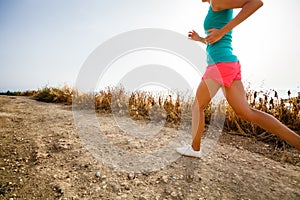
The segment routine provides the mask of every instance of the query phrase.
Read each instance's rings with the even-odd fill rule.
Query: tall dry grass
[[[35,93],[33,94],[33,98],[39,101],[41,101],[51,103],[63,103],[69,105],[73,104],[72,103],[72,98],[75,91],[74,89],[69,87],[65,85],[61,88],[47,87],[45,87],[39,90]]]
[[[145,92],[136,92],[128,93],[122,88],[111,88],[91,94],[80,94],[74,89],[67,86],[60,88],[54,88],[46,87],[37,91],[24,93],[39,101],[61,103],[71,105],[75,96],[77,106],[92,105],[95,110],[100,113],[111,113],[119,115],[126,115],[136,120],[148,120],[154,122],[160,122],[164,121],[166,125],[176,128],[180,126],[190,127],[192,118],[191,113],[191,106],[194,99],[184,94],[177,94],[175,98],[171,95],[157,95]],[[260,92],[248,89],[247,94],[247,99],[251,107],[269,113],[278,119],[290,128],[299,133],[300,131],[300,96],[296,97],[291,97],[289,91],[287,91],[289,98],[285,99],[279,98],[277,91]],[[216,108],[225,113],[225,117],[224,130],[226,133],[237,134],[258,139],[267,142],[275,143],[280,146],[285,144],[281,139],[269,133],[252,123],[239,119],[229,105],[225,101]],[[212,112],[212,104],[210,104],[205,111],[205,122],[209,124]]]

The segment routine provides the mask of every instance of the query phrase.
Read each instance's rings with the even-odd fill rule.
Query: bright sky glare
[[[79,71],[82,65],[92,51],[104,42],[114,36],[124,32],[142,28],[159,28],[172,30],[187,35],[188,31],[194,29],[203,36],[204,32],[202,24],[209,5],[198,0],[153,0],[149,1],[131,0],[63,0],[0,0],[0,72],[1,76],[0,83],[0,91],[37,89],[46,86],[61,86],[65,84],[73,86]],[[300,34],[300,4],[299,0],[264,0],[264,6],[246,21],[235,29],[233,35],[233,45],[235,53],[239,58],[242,65],[243,81],[250,82],[253,87],[288,89],[292,88],[300,90],[300,68],[298,64],[300,42],[298,38]]]

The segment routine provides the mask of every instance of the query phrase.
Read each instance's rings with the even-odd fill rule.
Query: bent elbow
[[[258,0],[258,8],[262,7],[264,4],[261,0]]]
[[[248,3],[252,5],[254,8],[258,9],[263,6],[263,2],[260,0],[250,0],[245,3],[247,4]]]

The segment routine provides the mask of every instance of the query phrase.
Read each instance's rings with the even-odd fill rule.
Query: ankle
[[[194,151],[200,151],[200,145],[198,145],[192,144],[192,147]]]

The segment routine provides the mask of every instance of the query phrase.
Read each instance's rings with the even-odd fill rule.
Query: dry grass
[[[75,90],[74,89],[67,86],[65,86],[61,88],[45,87],[44,88],[39,90],[35,93],[34,92],[33,98],[39,101],[41,101],[51,103],[63,103],[69,105],[73,104],[72,103],[72,97],[74,93]]]
[[[119,115],[127,115],[136,120],[148,120],[154,122],[160,122],[164,121],[166,125],[176,128],[180,126],[190,126],[192,117],[191,114],[191,106],[194,99],[185,94],[177,94],[175,98],[170,95],[166,96],[160,94],[156,95],[151,93],[143,92],[138,92],[128,93],[122,88],[111,88],[92,94],[80,94],[72,88],[65,86],[61,88],[52,88],[46,87],[37,91],[29,91],[15,95],[23,95],[30,96],[39,101],[61,103],[71,105],[74,97],[76,97],[76,104],[80,106],[85,106],[92,105],[95,110],[100,113],[113,113]],[[300,96],[296,97],[290,97],[287,99],[280,99],[276,91],[259,92],[248,89],[247,94],[247,100],[252,107],[271,114],[296,132],[300,132]],[[249,137],[254,137],[262,141],[274,143],[278,146],[285,146],[286,144],[282,140],[251,123],[240,119],[236,116],[231,107],[225,102],[217,106],[217,109],[226,113],[226,117],[224,127],[225,132],[233,134],[237,134]],[[205,111],[205,120],[208,125],[209,123],[212,111],[211,103]]]

